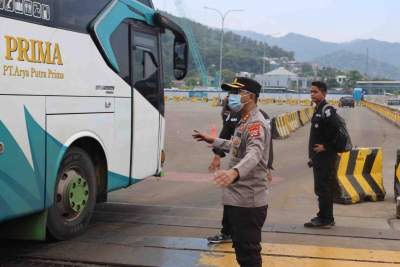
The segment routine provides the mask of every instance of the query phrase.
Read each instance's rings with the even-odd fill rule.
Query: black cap
[[[221,85],[221,89],[225,91],[232,91],[236,93],[240,90],[245,90],[255,94],[258,98],[262,87],[257,81],[246,77],[236,77],[232,83],[225,83]]]

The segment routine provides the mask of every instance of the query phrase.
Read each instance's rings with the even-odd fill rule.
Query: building
[[[251,73],[242,71],[242,72],[237,73],[236,76],[240,77],[244,77],[251,78],[253,77],[253,74]]]
[[[367,94],[393,94],[400,95],[400,81],[358,81],[355,87],[362,88],[366,93]]]
[[[261,84],[265,88],[273,87],[276,88],[282,88],[298,90],[303,90],[309,88],[311,81],[310,79],[304,77],[300,77],[294,73],[289,71],[282,67],[279,68],[267,73],[255,76],[255,80]]]
[[[336,80],[338,84],[343,85],[347,80],[347,76],[345,75],[338,75],[337,77],[336,75]]]

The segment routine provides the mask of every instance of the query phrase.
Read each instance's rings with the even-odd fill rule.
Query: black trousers
[[[221,233],[225,235],[231,235],[232,233],[232,231],[229,223],[228,222],[227,209],[224,207],[226,207],[224,204],[223,209],[222,226]]]
[[[330,222],[334,220],[333,211],[333,201],[338,188],[338,184],[336,178],[336,163],[339,157],[335,154],[333,155],[316,156],[313,160],[314,186],[315,193],[318,197],[319,211],[317,215],[321,219],[326,222]]]
[[[224,205],[224,212],[223,220],[224,230],[229,229],[233,242],[233,247],[235,250],[237,262],[239,263],[241,267],[262,267],[261,248],[261,231],[266,219],[268,206],[253,208],[249,208],[230,206]]]

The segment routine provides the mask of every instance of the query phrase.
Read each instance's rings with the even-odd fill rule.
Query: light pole
[[[224,32],[224,26],[225,20],[228,14],[234,12],[240,12],[244,10],[240,9],[233,9],[229,10],[224,13],[217,9],[204,6],[205,9],[211,10],[217,12],[221,17],[222,23],[221,32],[220,51],[220,62],[219,81],[219,87],[221,86],[222,82],[222,68],[223,54],[223,50]]]
[[[263,42],[264,46],[263,61],[263,71],[262,73],[264,76],[265,72],[265,64],[266,58],[265,60],[266,56],[266,49],[267,41],[265,38]],[[280,35],[282,33],[278,32],[277,33],[269,34],[270,36],[274,38]]]

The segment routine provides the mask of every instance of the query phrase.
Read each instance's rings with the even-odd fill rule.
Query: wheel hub
[[[76,171],[72,169],[65,171],[62,175],[57,186],[57,193],[56,204],[59,211],[62,215],[68,219],[72,220],[79,216],[84,209],[87,205],[89,197],[89,187],[86,179]]]
[[[70,208],[74,211],[78,213],[85,207],[89,197],[89,189],[86,180],[79,175],[76,175],[72,177],[70,182],[68,186],[67,194],[69,201]]]

